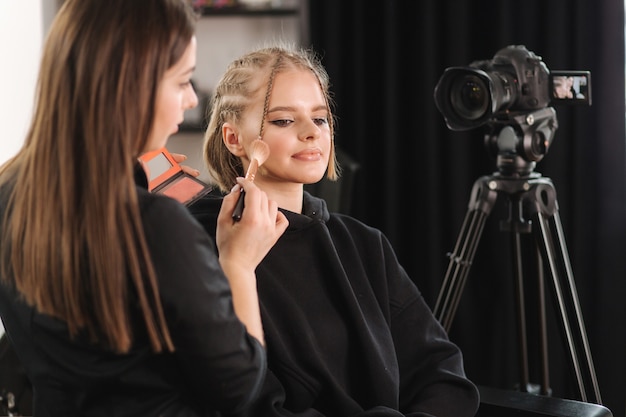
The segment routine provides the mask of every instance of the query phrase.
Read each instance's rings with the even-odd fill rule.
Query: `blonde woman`
[[[418,289],[399,263],[387,238],[379,231],[345,215],[329,212],[325,202],[304,191],[304,184],[316,183],[325,175],[332,179],[338,174],[334,151],[334,124],[327,73],[313,52],[277,45],[253,51],[234,61],[227,69],[216,89],[205,139],[204,157],[209,170],[221,190],[226,192],[248,168],[253,142],[259,138],[270,147],[270,155],[255,175],[255,183],[276,202],[291,224],[257,269],[258,288],[268,352],[268,373],[260,397],[244,416],[401,416],[474,417],[478,406],[478,393],[474,384],[465,377],[461,353],[432,314]],[[214,235],[220,209],[227,200],[208,196],[189,208],[210,234]]]

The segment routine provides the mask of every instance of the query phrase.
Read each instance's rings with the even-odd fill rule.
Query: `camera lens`
[[[489,73],[477,68],[459,67],[447,68],[435,87],[434,96],[436,105],[443,115],[449,128],[453,130],[464,130],[479,126],[486,122],[493,114],[498,91],[495,87]]]
[[[490,97],[489,88],[481,78],[473,74],[466,74],[454,80],[450,90],[450,102],[453,110],[462,118],[468,120],[475,120],[481,118],[489,108]]]

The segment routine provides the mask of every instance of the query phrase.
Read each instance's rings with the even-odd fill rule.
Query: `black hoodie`
[[[328,212],[325,201],[304,192],[303,215],[283,210],[289,221],[289,227],[256,270],[268,356],[268,372],[260,397],[245,416],[412,416],[473,417],[480,403],[477,388],[465,377],[462,354],[433,315],[418,289],[399,263],[387,238],[379,231],[349,216]],[[190,207],[192,213],[213,237],[222,198],[208,195]]]

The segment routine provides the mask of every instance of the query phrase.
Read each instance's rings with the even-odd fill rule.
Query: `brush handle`
[[[243,214],[245,192],[242,187],[240,191],[240,195],[238,199],[232,215],[233,220],[237,221],[241,220],[242,212]],[[255,176],[259,166],[259,162],[256,158],[252,158],[251,162],[246,173],[245,178],[251,181],[254,181]]]
[[[235,221],[240,221],[241,219],[244,207],[244,202],[245,192],[242,187],[240,191],[240,196],[239,196],[232,215],[232,219]]]
[[[251,181],[254,181],[257,171],[259,167],[259,162],[256,158],[252,158],[250,164],[246,173],[245,178]]]

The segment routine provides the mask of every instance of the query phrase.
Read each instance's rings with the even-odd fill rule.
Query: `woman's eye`
[[[319,117],[321,118],[314,118],[313,120],[316,125],[323,125],[328,123],[328,122],[327,118],[323,117]]]
[[[286,126],[294,122],[292,120],[284,119],[278,119],[280,120],[275,120],[271,121],[272,124],[283,127]]]

